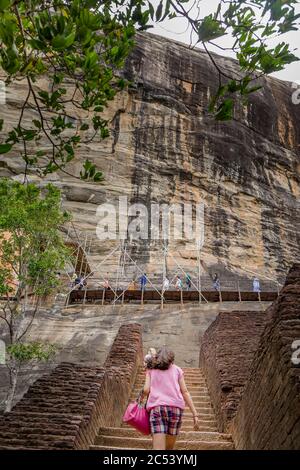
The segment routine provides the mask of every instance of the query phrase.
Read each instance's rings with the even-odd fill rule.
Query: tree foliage
[[[5,409],[10,410],[16,386],[18,372],[21,367],[33,361],[46,361],[54,354],[55,350],[54,346],[35,342],[26,342],[27,334],[38,312],[43,298],[59,286],[60,282],[58,271],[63,269],[69,257],[69,253],[60,234],[59,228],[70,217],[60,209],[61,200],[60,191],[52,185],[48,185],[43,190],[32,183],[24,185],[18,182],[5,179],[0,179],[0,294],[1,298],[0,309],[0,320],[7,346],[7,364],[10,374],[10,385]]]
[[[29,342],[27,343],[15,343],[8,346],[6,351],[11,359],[20,367],[24,364],[28,365],[28,362],[37,361],[48,361],[55,353],[56,349],[54,345],[50,344],[45,344],[38,342]]]
[[[5,127],[0,145],[0,154],[11,153],[22,148],[20,155],[24,162],[25,180],[29,171],[34,171],[43,176],[58,170],[67,172],[79,146],[90,142],[97,136],[104,140],[109,134],[109,123],[103,112],[115,95],[129,84],[121,74],[126,59],[134,45],[135,32],[147,30],[153,23],[180,17],[185,19],[195,39],[193,45],[202,45],[216,69],[219,77],[219,88],[212,99],[209,110],[219,120],[229,119],[233,116],[236,97],[244,99],[260,87],[258,79],[262,76],[282,69],[297,58],[286,43],[279,39],[283,34],[297,29],[299,17],[295,12],[296,0],[221,0],[216,10],[201,18],[201,0],[196,15],[185,0],[161,0],[156,7],[148,0],[42,0],[0,0],[0,69],[8,87],[20,82],[27,88],[18,122],[10,129]],[[222,38],[232,36],[231,52],[235,54],[241,70],[236,74],[221,67],[209,46],[222,48]],[[88,159],[78,177],[99,182],[103,180],[103,174]],[[276,46],[268,46],[269,40],[276,38]],[[0,131],[5,123],[4,117],[0,122]]]
[[[52,185],[47,185],[44,196],[41,189],[34,184],[23,185],[18,182],[2,179],[0,183],[0,204],[1,208],[0,217],[0,291],[2,295],[13,295],[18,299],[25,298],[30,288],[30,295],[43,296],[49,294],[58,284],[57,272],[63,268],[68,254],[58,228],[69,218],[68,214],[61,211],[60,206],[60,191]]]

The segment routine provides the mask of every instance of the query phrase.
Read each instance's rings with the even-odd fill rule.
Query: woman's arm
[[[145,383],[142,392],[142,398],[147,397],[149,395],[150,391],[150,383],[151,385],[150,373],[148,372],[147,371],[146,376]]]
[[[190,409],[192,413],[194,422],[194,427],[197,428],[198,426],[198,419],[197,412],[193,403],[193,401],[185,383],[184,377],[182,376],[179,380],[180,389],[184,399],[186,403]]]

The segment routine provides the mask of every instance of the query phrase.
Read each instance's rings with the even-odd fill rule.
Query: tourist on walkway
[[[87,282],[85,278],[81,276],[80,281],[79,289],[81,289],[81,290],[85,288],[87,288]]]
[[[136,288],[135,281],[136,280],[132,279],[129,284],[128,287],[128,289],[126,290],[130,291],[134,291]]]
[[[186,286],[187,290],[190,290],[191,288],[191,284],[192,286],[191,282],[191,278],[189,274],[187,272],[186,277]]]
[[[77,278],[76,272],[73,272],[72,276],[71,277],[71,287],[75,287],[76,283],[75,282]]]
[[[108,274],[107,272],[106,278],[104,278],[103,286],[105,290],[109,290],[111,289],[109,279]]]
[[[82,288],[81,284],[82,280],[81,276],[77,276],[74,282],[74,285],[79,287],[78,288],[78,289],[82,289]]]
[[[153,362],[157,355],[156,349],[152,347],[148,349],[148,351],[144,358],[144,367],[147,369],[153,368],[152,367]]]
[[[173,450],[181,426],[183,413],[186,403],[190,409],[193,417],[195,431],[198,429],[198,418],[196,410],[191,397],[186,387],[183,370],[174,364],[174,353],[164,346],[151,361],[147,362],[147,368],[145,384],[142,393],[142,397],[147,396],[148,398],[146,406],[150,416],[150,425],[153,443],[153,450]]]
[[[168,278],[169,277],[165,277],[164,281],[163,282],[163,292],[166,292],[164,291],[169,290],[170,286],[170,282]]]
[[[182,284],[182,280],[181,282],[180,276],[177,276],[176,280],[175,287],[177,290],[182,290],[183,285]]]
[[[141,276],[140,281],[140,286],[142,291],[144,291],[146,289],[147,279],[146,273],[145,273]]]
[[[254,277],[253,282],[253,292],[259,293],[260,291],[261,293],[260,283],[259,279],[256,277]]]
[[[216,291],[220,291],[220,281],[218,277],[217,273],[214,274],[213,282],[213,286]]]

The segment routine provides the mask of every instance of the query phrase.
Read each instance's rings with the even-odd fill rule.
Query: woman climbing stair
[[[185,383],[183,370],[174,364],[175,357],[173,352],[164,347],[155,355],[153,355],[147,360],[146,365],[147,370],[145,383],[143,389],[143,395],[147,397],[147,409],[149,413],[153,447],[154,450],[170,450],[174,449],[175,443],[180,430],[185,404],[190,408],[193,418],[194,429],[198,430],[198,416],[191,396],[188,391]]]

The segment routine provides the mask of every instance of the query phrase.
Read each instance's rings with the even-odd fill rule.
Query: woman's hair
[[[144,363],[146,368],[149,369],[154,369],[167,370],[174,361],[175,357],[174,352],[170,350],[167,347],[163,346],[158,352],[153,348],[149,349],[147,354],[144,359]]]
[[[158,352],[153,362],[153,367],[154,369],[167,370],[174,361],[175,357],[174,352],[170,350],[166,347],[162,347]]]

